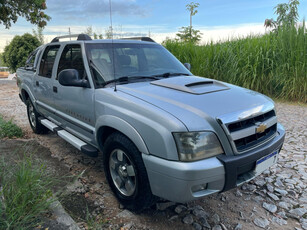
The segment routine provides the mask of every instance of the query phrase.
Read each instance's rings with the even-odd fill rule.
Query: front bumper
[[[155,195],[168,200],[176,202],[185,203],[190,201],[213,193],[226,191],[254,178],[256,176],[254,172],[256,163],[257,160],[277,150],[280,151],[284,142],[285,132],[284,128],[278,123],[276,137],[264,145],[244,154],[231,156],[227,155],[219,155],[219,156],[194,162],[182,162],[165,160],[151,155],[142,154],[143,160],[146,167],[149,180],[152,192]]]

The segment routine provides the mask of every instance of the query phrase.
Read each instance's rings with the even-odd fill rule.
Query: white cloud
[[[201,27],[195,26],[202,34],[202,39],[200,43],[204,44],[208,43],[212,41],[213,43],[236,39],[245,37],[251,35],[260,35],[265,33],[265,29],[263,25],[264,24],[258,24],[254,23],[256,24],[245,24],[229,26],[207,27]],[[153,33],[152,36],[153,39],[160,43],[167,38],[167,37],[172,39],[176,37],[177,32],[174,32],[170,33]]]
[[[210,42],[216,42],[235,39],[245,37],[251,35],[257,35],[266,33],[263,24],[242,24],[240,25],[227,26],[209,27],[202,27],[195,25],[195,28],[199,29],[203,35],[201,42],[203,44]],[[163,31],[166,26],[162,25],[154,25],[146,27],[138,25],[122,25],[122,32],[123,36],[147,36],[150,29],[151,36],[155,41],[160,43],[167,38],[176,38],[176,32],[154,32],[157,31]],[[22,35],[23,33],[30,32],[28,27],[18,26],[16,25],[14,28],[14,34],[11,33],[10,30],[2,30],[0,37],[0,52],[2,52],[6,44],[16,35]],[[68,26],[64,25],[59,26],[47,26],[44,31],[45,37],[46,42],[50,42],[54,37],[68,34]],[[86,30],[86,26],[71,26],[70,29],[73,34],[82,32]],[[108,26],[109,25],[105,25],[105,27],[97,27],[93,26],[93,30],[103,34]],[[115,31],[119,31],[116,25],[114,27]]]

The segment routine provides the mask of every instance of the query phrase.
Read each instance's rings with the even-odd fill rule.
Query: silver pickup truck
[[[153,204],[157,197],[183,203],[214,193],[226,191],[252,179],[274,164],[282,147],[285,134],[283,127],[278,123],[273,101],[260,93],[215,80],[195,76],[189,71],[190,65],[181,63],[162,46],[147,38],[112,40],[92,40],[88,35],[80,34],[75,41],[58,41],[64,37],[55,37],[52,42],[36,49],[29,57],[26,66],[17,70],[17,81],[20,91],[20,98],[26,104],[30,125],[35,133],[44,133],[51,130],[84,153],[96,157],[102,151],[105,174],[111,188],[121,203],[130,210],[141,210]]]

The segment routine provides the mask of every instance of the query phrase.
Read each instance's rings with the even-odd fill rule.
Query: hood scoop
[[[219,82],[209,79],[199,77],[183,76],[181,77],[174,77],[160,80],[151,82],[151,84],[176,90],[197,95],[210,93],[230,89],[227,86]]]

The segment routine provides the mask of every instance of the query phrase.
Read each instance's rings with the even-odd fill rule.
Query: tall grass
[[[25,158],[14,165],[8,164],[8,162],[3,159],[0,163],[0,229],[32,229],[38,224],[39,218],[43,214],[47,212],[50,204],[54,201],[51,190],[53,185],[55,184],[54,180],[46,171],[46,167],[34,161],[30,158]]]
[[[201,46],[169,40],[164,43],[165,47],[171,52],[183,63],[187,62],[192,64],[192,72],[196,75],[215,79],[227,82],[254,90],[275,98],[304,102],[307,103],[307,36],[305,26],[305,21],[299,28],[281,28],[275,33],[266,34],[262,36],[252,36],[242,39],[215,44],[211,43],[206,45]]]

